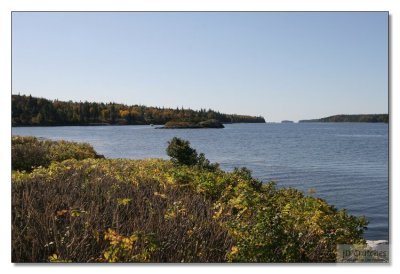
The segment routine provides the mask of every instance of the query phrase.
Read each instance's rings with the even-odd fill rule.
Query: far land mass
[[[350,115],[346,115],[342,114],[340,115],[336,115],[318,119],[300,120],[299,119],[299,123],[328,122],[357,122],[376,123],[388,123],[389,121],[389,115],[387,114],[368,114]]]
[[[223,123],[265,123],[265,119],[261,116],[256,116],[233,114],[225,114],[209,109],[194,110],[186,108],[177,108],[151,107],[140,105],[128,105],[110,102],[112,103],[80,102],[51,100],[24,95],[12,95],[12,126],[83,126],[106,125],[164,125],[164,128],[224,128]]]

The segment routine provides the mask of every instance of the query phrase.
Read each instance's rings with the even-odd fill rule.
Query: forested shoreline
[[[154,124],[163,125],[169,121],[186,122],[199,122],[214,119],[222,123],[265,123],[265,119],[260,116],[255,116],[232,114],[226,114],[211,110],[202,109],[197,111],[190,109],[179,108],[149,107],[141,105],[128,105],[110,102],[112,103],[80,102],[51,100],[24,95],[12,95],[12,126],[60,126],[83,125],[145,125]]]
[[[387,114],[362,114],[358,115],[335,115],[323,118],[317,119],[304,120],[300,120],[299,123],[322,122],[357,122],[378,123],[388,123],[389,121],[389,115]]]

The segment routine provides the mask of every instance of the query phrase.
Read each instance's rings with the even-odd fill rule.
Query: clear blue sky
[[[312,13],[262,13],[35,13],[13,13],[12,19],[13,95],[18,93],[60,100],[111,102],[171,107],[210,108],[227,113],[262,115],[269,121],[294,120],[322,117],[337,114],[388,113],[388,13],[334,13],[330,12]]]

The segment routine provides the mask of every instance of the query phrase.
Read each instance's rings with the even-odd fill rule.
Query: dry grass
[[[93,262],[104,261],[103,253],[111,245],[105,238],[105,233],[111,228],[121,235],[129,235],[139,232],[145,235],[153,235],[158,247],[146,261],[153,262],[224,262],[226,252],[232,244],[232,240],[221,226],[213,220],[212,204],[202,196],[191,191],[188,187],[175,185],[163,186],[153,179],[145,179],[138,182],[123,182],[102,169],[101,164],[93,168],[93,161],[71,161],[58,165],[57,174],[46,179],[39,175],[29,176],[14,182],[12,190],[12,262],[46,262],[53,253],[62,260],[77,262]],[[124,257],[125,262],[144,251],[145,245],[135,249]]]

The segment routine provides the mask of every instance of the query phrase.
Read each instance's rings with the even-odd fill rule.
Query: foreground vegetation
[[[69,159],[75,159],[80,160],[88,158],[104,158],[103,156],[97,154],[91,145],[83,143],[77,143],[64,141],[40,140],[34,137],[13,136],[12,139],[12,166],[13,170],[21,170],[30,171],[35,168],[40,166],[45,167],[49,166],[51,162],[60,162]]]
[[[349,215],[345,210],[338,210],[321,199],[305,195],[301,192],[290,188],[277,188],[273,182],[264,183],[252,177],[250,171],[244,168],[226,172],[207,160],[204,155],[191,148],[189,142],[174,137],[169,143],[167,153],[172,160],[151,159],[143,160],[99,159],[94,155],[82,160],[71,153],[71,159],[51,162],[49,166],[37,167],[30,171],[20,168],[19,160],[26,161],[23,153],[13,154],[12,195],[12,262],[241,262],[334,262],[336,258],[336,244],[364,243],[362,236],[367,224],[365,219]],[[29,141],[23,143],[28,151]],[[13,142],[13,147],[22,142]]]
[[[202,109],[199,111],[189,109],[148,107],[141,105],[136,105],[130,106],[122,104],[112,103],[76,102],[66,102],[55,100],[53,101],[42,98],[22,95],[12,95],[12,126],[45,126],[78,125],[102,125],[106,124],[119,125],[147,125],[152,124],[163,125],[170,121],[181,122],[199,123],[207,120],[214,119],[222,123],[265,123],[264,117],[232,114],[225,114],[215,111]]]
[[[311,122],[357,122],[378,123],[388,123],[389,121],[389,115],[387,114],[364,114],[360,115],[336,115],[318,119],[305,120],[301,120],[299,121],[300,123]]]

